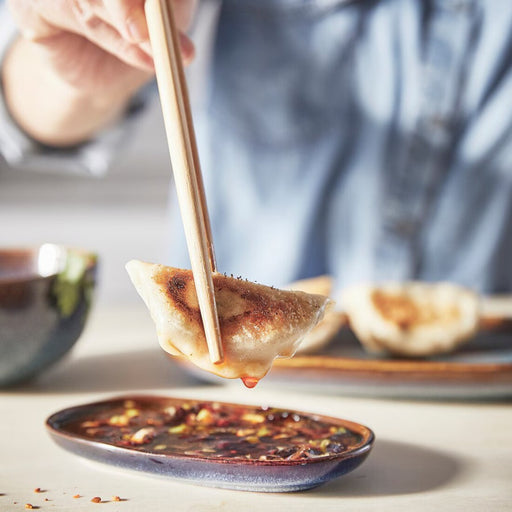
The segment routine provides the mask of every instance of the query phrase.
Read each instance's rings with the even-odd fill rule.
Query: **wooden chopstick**
[[[187,86],[181,58],[178,34],[172,12],[166,0],[145,0],[145,10],[155,66],[158,87],[179,205],[186,236],[187,243],[198,300],[210,357],[212,363],[220,363],[223,359],[223,351],[213,283],[212,273],[216,268],[212,237],[191,113]]]

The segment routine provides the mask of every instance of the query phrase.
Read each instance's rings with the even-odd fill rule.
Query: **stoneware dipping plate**
[[[374,435],[368,427],[341,419],[278,408],[154,396],[129,396],[73,407],[57,412],[48,418],[46,425],[51,436],[58,445],[82,457],[124,468],[152,473],[199,485],[247,491],[270,492],[300,491],[318,486],[353,470],[363,462],[372,448]]]

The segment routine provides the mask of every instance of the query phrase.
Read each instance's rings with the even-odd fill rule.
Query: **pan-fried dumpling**
[[[203,369],[226,378],[242,378],[247,385],[253,385],[266,374],[277,356],[292,357],[301,339],[320,321],[329,302],[327,297],[296,291],[285,291],[216,273],[213,277],[224,355],[224,362],[213,365],[210,360],[191,270],[185,270],[137,261],[130,261],[126,266],[132,282],[146,304],[156,325],[159,342],[163,349],[173,355],[186,357],[193,363]]]
[[[369,352],[380,353],[388,353],[404,356],[424,356],[449,352],[474,335],[478,328],[479,316],[479,299],[475,293],[463,287],[448,283],[405,282],[376,285],[359,284],[346,288],[342,294],[342,306],[347,314],[351,327],[362,344]]]
[[[297,350],[296,354],[309,354],[316,353],[329,344],[334,337],[346,322],[346,317],[344,313],[338,311],[333,307],[329,307],[326,311],[324,316],[315,327],[304,336]],[[332,289],[333,278],[328,275],[322,275],[297,281],[287,285],[285,289],[302,291],[308,293],[330,296]]]

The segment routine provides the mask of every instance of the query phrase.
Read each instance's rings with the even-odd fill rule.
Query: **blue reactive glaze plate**
[[[157,474],[199,485],[248,491],[271,492],[299,491],[315,487],[350,472],[363,462],[372,448],[375,435],[368,427],[346,420],[308,413],[278,408],[154,396],[129,396],[73,407],[57,412],[48,418],[46,425],[51,436],[58,445],[82,457],[125,468]]]
[[[342,396],[365,396],[376,397],[465,400],[508,399],[512,396],[512,321],[497,321],[494,326],[490,322],[472,339],[452,353],[424,358],[405,358],[377,356],[365,351],[353,332],[345,327],[336,335],[328,346],[313,354],[298,354],[291,358],[275,359],[271,370],[260,385],[265,388],[279,385],[280,389],[289,388]],[[185,368],[188,373],[203,381],[225,385],[240,385],[237,381],[224,379],[197,368],[183,358],[172,357],[173,362]]]

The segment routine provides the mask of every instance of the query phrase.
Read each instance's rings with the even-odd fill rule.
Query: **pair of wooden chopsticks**
[[[198,155],[185,77],[181,58],[178,35],[172,11],[167,0],[146,0],[145,5],[146,16],[152,49],[161,104],[182,221],[184,225],[187,243],[198,300],[211,361],[216,364],[223,361],[223,353],[212,275],[216,268],[212,237]]]

